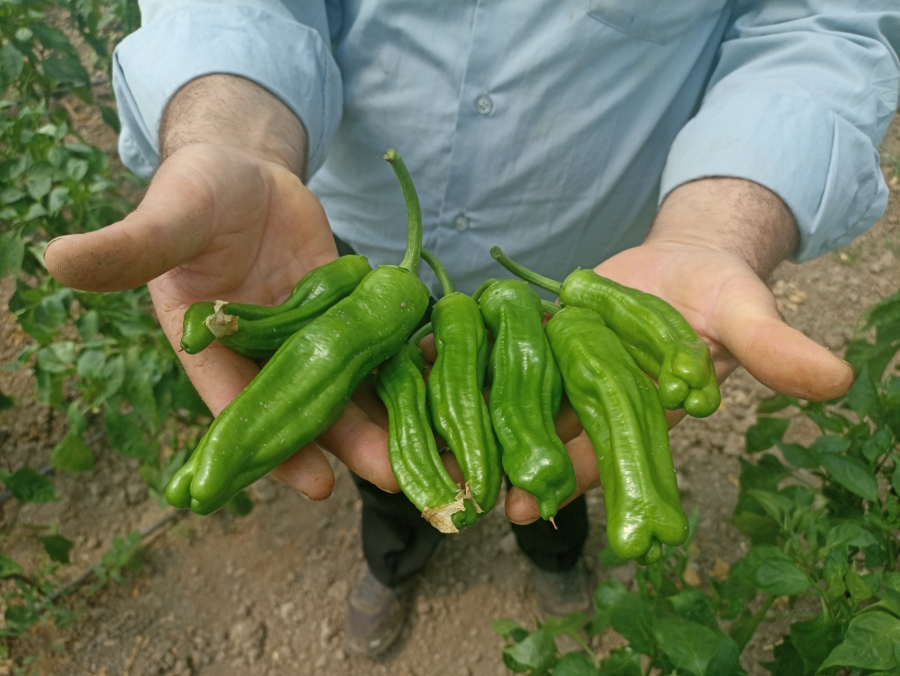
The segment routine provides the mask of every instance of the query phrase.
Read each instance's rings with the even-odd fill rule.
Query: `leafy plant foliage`
[[[756,423],[746,433],[747,458],[741,458],[740,494],[732,522],[752,545],[744,557],[730,566],[726,579],[712,579],[706,591],[683,584],[689,543],[665,550],[661,562],[638,570],[633,591],[614,580],[603,581],[595,590],[593,618],[585,624],[584,617],[550,618],[531,632],[508,619],[495,621],[493,630],[507,640],[502,659],[516,673],[592,676],[641,676],[650,673],[708,676],[744,674],[739,657],[761,623],[784,617],[772,607],[778,597],[787,601],[778,606],[793,614],[799,598],[815,599],[818,611],[791,623],[789,632],[774,648],[772,661],[764,665],[774,676],[807,676],[838,673],[842,669],[871,676],[900,673],[900,446],[900,379],[895,361],[900,348],[900,296],[900,292],[873,306],[865,315],[862,336],[849,344],[846,355],[857,376],[848,394],[829,403],[808,403],[780,394],[759,404]],[[590,637],[610,627],[629,642],[600,661],[585,644],[582,652],[559,656],[554,638],[561,633]],[[821,434],[808,446],[783,441],[792,419],[803,416],[815,423]],[[609,549],[599,555],[607,567],[619,564]],[[698,518],[693,514],[691,537]]]

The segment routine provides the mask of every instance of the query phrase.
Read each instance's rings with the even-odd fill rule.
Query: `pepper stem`
[[[445,268],[433,253],[423,248],[421,251],[421,256],[434,272],[441,284],[444,296],[451,295],[454,291],[453,284]]]
[[[534,285],[556,294],[559,295],[563,285],[559,282],[543,276],[531,271],[516,263],[506,256],[499,247],[494,246],[490,252],[492,257],[508,270],[517,276]]]
[[[544,313],[551,315],[551,317],[557,314],[561,309],[559,306],[549,301],[543,300],[541,302]]]
[[[421,327],[411,335],[408,342],[416,346],[429,334],[433,333],[433,329],[431,321]]]
[[[422,222],[421,209],[416,190],[407,168],[399,154],[393,149],[389,149],[383,158],[390,163],[399,181],[406,205],[408,220],[408,232],[407,245],[404,257],[399,266],[417,276],[422,242]]]
[[[481,283],[472,296],[472,297],[477,303],[483,294],[489,287],[498,282],[497,278],[490,278]]]

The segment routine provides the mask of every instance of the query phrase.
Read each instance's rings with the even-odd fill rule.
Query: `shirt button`
[[[480,98],[477,99],[475,106],[476,111],[481,115],[487,115],[492,112],[493,107],[493,103],[491,98],[487,94],[483,94]]]
[[[469,228],[469,220],[466,216],[461,214],[455,218],[453,223],[456,230],[462,232]]]

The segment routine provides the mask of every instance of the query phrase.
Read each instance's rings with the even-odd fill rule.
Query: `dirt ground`
[[[37,656],[32,666],[42,675],[217,676],[296,674],[500,675],[508,673],[499,657],[503,642],[489,629],[494,619],[507,616],[531,627],[537,606],[528,562],[518,549],[501,510],[495,510],[474,528],[444,541],[418,581],[410,602],[409,622],[398,645],[376,662],[348,655],[342,649],[344,602],[362,564],[359,523],[360,501],[347,471],[340,467],[333,497],[315,504],[266,479],[252,488],[256,509],[243,519],[224,512],[203,519],[190,514],[147,539],[142,570],[123,585],[112,583],[96,595],[77,594],[70,602],[81,618],[68,630],[42,628],[13,643],[15,660]],[[40,555],[33,539],[25,538],[31,525],[60,524],[60,533],[76,543],[66,579],[73,579],[98,562],[113,536],[147,528],[170,512],[148,496],[135,461],[115,455],[102,439],[93,444],[98,460],[95,471],[81,475],[61,474],[54,476],[59,502],[24,506],[10,499],[0,505],[0,528],[8,554],[23,561]],[[841,251],[799,266],[784,263],[775,273],[771,285],[788,323],[840,355],[863,309],[900,288],[900,184],[894,180],[888,212],[871,231]],[[706,587],[713,566],[737,560],[749,545],[730,523],[745,429],[754,421],[755,404],[770,392],[741,369],[724,384],[722,408],[709,419],[682,422],[670,435],[685,509],[700,508],[701,519],[693,555],[691,580]],[[0,413],[0,467],[47,466],[51,449],[63,432],[62,416],[35,402]],[[634,567],[605,570],[595,556],[604,544],[604,508],[599,489],[588,496],[592,530],[583,558],[597,581],[613,576],[627,584],[633,580]],[[13,288],[8,278],[0,284],[0,364],[12,361],[27,339],[4,308]],[[764,625],[743,655],[744,666],[753,675],[766,673],[756,662],[767,661],[784,625]],[[0,390],[22,402],[31,399],[34,379],[28,369],[0,373]],[[882,145],[884,163],[900,157],[900,116]],[[599,655],[616,645],[617,637],[608,632],[593,643]],[[110,132],[99,132],[93,142],[114,152],[115,141]],[[813,430],[792,428],[788,433],[801,441]]]

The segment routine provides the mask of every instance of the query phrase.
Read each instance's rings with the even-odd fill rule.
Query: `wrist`
[[[306,135],[302,124],[295,114],[278,98],[259,85],[240,77],[221,74],[202,76],[189,82],[176,92],[167,105],[161,119],[159,141],[161,162],[185,146],[203,143],[232,147],[255,157],[282,165],[303,180],[306,168],[307,150]]]
[[[698,247],[725,252],[743,258],[761,278],[766,278],[776,266],[796,249],[799,243],[799,233],[790,210],[778,196],[760,185],[747,180],[717,177],[698,180],[679,186],[666,197],[645,240],[645,244],[671,244]]]

